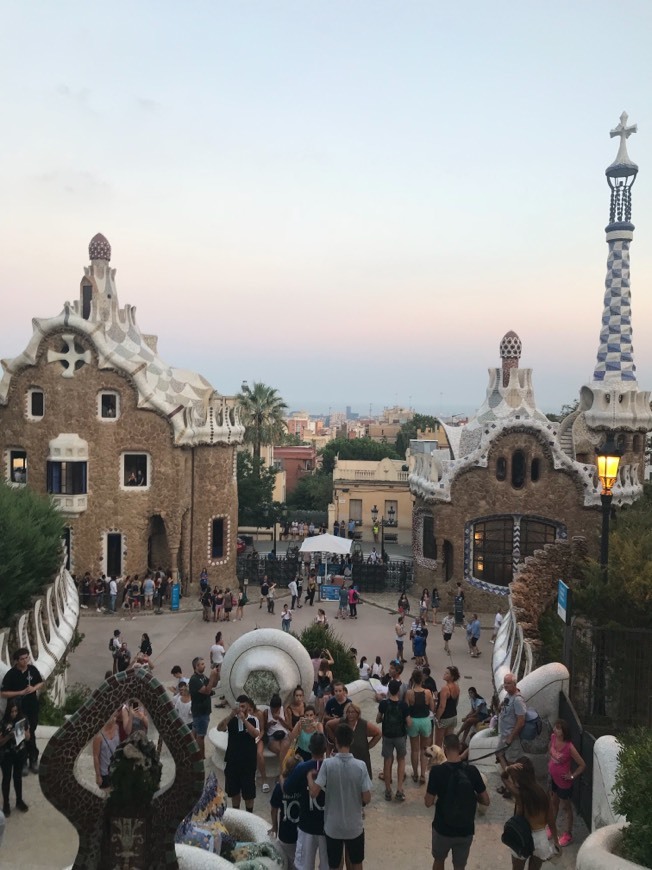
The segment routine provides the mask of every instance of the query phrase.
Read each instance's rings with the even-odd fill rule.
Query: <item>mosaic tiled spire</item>
[[[637,132],[636,125],[627,126],[628,115],[623,111],[618,126],[610,131],[610,137],[620,137],[619,149],[615,160],[605,172],[611,190],[610,221],[605,230],[609,250],[600,341],[593,378],[594,382],[617,381],[635,383],[636,379],[632,340],[630,280],[629,246],[633,236],[634,226],[631,222],[631,190],[639,168],[628,156],[626,142],[631,134]]]

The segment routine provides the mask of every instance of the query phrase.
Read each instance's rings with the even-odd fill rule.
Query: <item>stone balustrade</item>
[[[73,578],[63,565],[54,581],[36,601],[32,607],[20,615],[14,632],[9,627],[0,629],[0,682],[13,663],[11,657],[14,649],[24,647],[29,650],[32,661],[46,681],[56,675],[47,689],[55,705],[62,705],[65,698],[66,680],[66,670],[57,668],[64,660],[74,638],[80,611],[79,597]]]

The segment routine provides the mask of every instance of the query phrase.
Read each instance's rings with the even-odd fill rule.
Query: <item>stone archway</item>
[[[171,566],[171,556],[166,525],[165,521],[160,514],[154,514],[149,518],[148,533],[148,569],[155,570],[161,567],[165,570],[169,565],[174,570],[175,566]]]

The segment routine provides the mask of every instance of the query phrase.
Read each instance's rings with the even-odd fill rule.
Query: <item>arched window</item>
[[[531,470],[530,474],[532,482],[538,482],[540,475],[540,459],[536,457],[532,459],[531,466]]]
[[[513,568],[513,528],[514,524],[512,516],[507,518],[475,523],[473,530],[473,576],[488,583],[507,587],[512,578]]]
[[[503,481],[506,479],[507,469],[507,463],[505,457],[499,457],[496,462],[496,477],[498,481]]]
[[[545,544],[552,543],[556,540],[556,527],[549,523],[523,517],[520,523],[521,538],[520,547],[521,560],[531,555],[537,550],[543,548]]]
[[[515,488],[521,488],[525,485],[526,467],[526,463],[525,456],[522,450],[516,450],[512,457],[511,476],[512,486]]]

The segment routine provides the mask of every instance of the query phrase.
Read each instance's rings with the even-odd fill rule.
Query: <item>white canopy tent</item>
[[[308,537],[304,540],[300,548],[300,552],[320,552],[324,554],[325,560],[325,569],[324,582],[328,582],[328,553],[347,554],[351,553],[352,540],[328,534],[318,535],[319,536]]]

